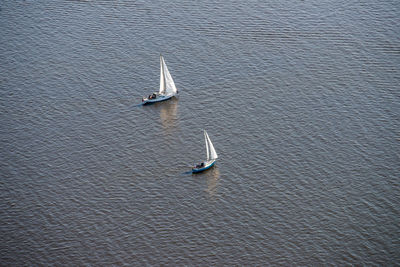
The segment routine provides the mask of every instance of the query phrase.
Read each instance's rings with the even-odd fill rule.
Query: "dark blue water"
[[[61,266],[159,265],[176,266],[285,266],[344,265],[391,266],[399,263],[400,107],[400,7],[397,1],[235,1],[112,1],[4,1],[0,2],[0,172],[0,266],[56,265]],[[141,97],[159,89],[159,53],[163,54],[180,94],[178,99],[149,106],[140,106]],[[207,130],[220,158],[213,169],[198,175],[191,175],[189,166],[206,158],[202,129]]]

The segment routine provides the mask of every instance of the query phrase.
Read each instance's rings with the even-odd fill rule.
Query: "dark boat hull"
[[[157,98],[153,99],[147,99],[142,102],[142,105],[146,105],[155,103],[165,101],[170,99],[175,95],[172,95],[168,96],[158,96]]]
[[[211,164],[204,166],[206,167],[198,168],[192,168],[192,173],[197,173],[202,172],[206,170],[207,170],[213,166],[214,166],[215,162],[215,159]]]

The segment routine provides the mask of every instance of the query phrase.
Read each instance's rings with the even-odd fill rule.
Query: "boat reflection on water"
[[[209,195],[212,198],[216,198],[217,194],[218,184],[219,186],[220,172],[218,166],[214,166],[213,168],[209,170],[205,173],[207,186],[206,191]]]
[[[173,130],[177,128],[178,124],[177,114],[178,104],[178,100],[175,98],[170,99],[172,100],[163,103],[159,103],[160,113],[160,120],[161,124],[167,135],[172,134]]]

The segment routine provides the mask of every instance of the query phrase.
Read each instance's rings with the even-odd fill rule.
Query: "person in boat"
[[[204,162],[201,163],[196,165],[195,168],[198,168],[196,169],[204,167]]]
[[[157,94],[155,93],[148,95],[148,97],[147,98],[143,97],[142,98],[142,102],[146,100],[152,99],[156,99],[157,98]]]

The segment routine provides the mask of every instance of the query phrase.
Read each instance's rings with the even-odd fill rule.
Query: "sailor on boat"
[[[146,101],[150,99],[156,99],[157,98],[157,94],[159,93],[154,93],[150,95],[146,98],[144,97],[142,98],[142,102]]]
[[[198,168],[196,169],[204,167],[204,162],[203,162],[199,164],[196,164],[194,168]]]

